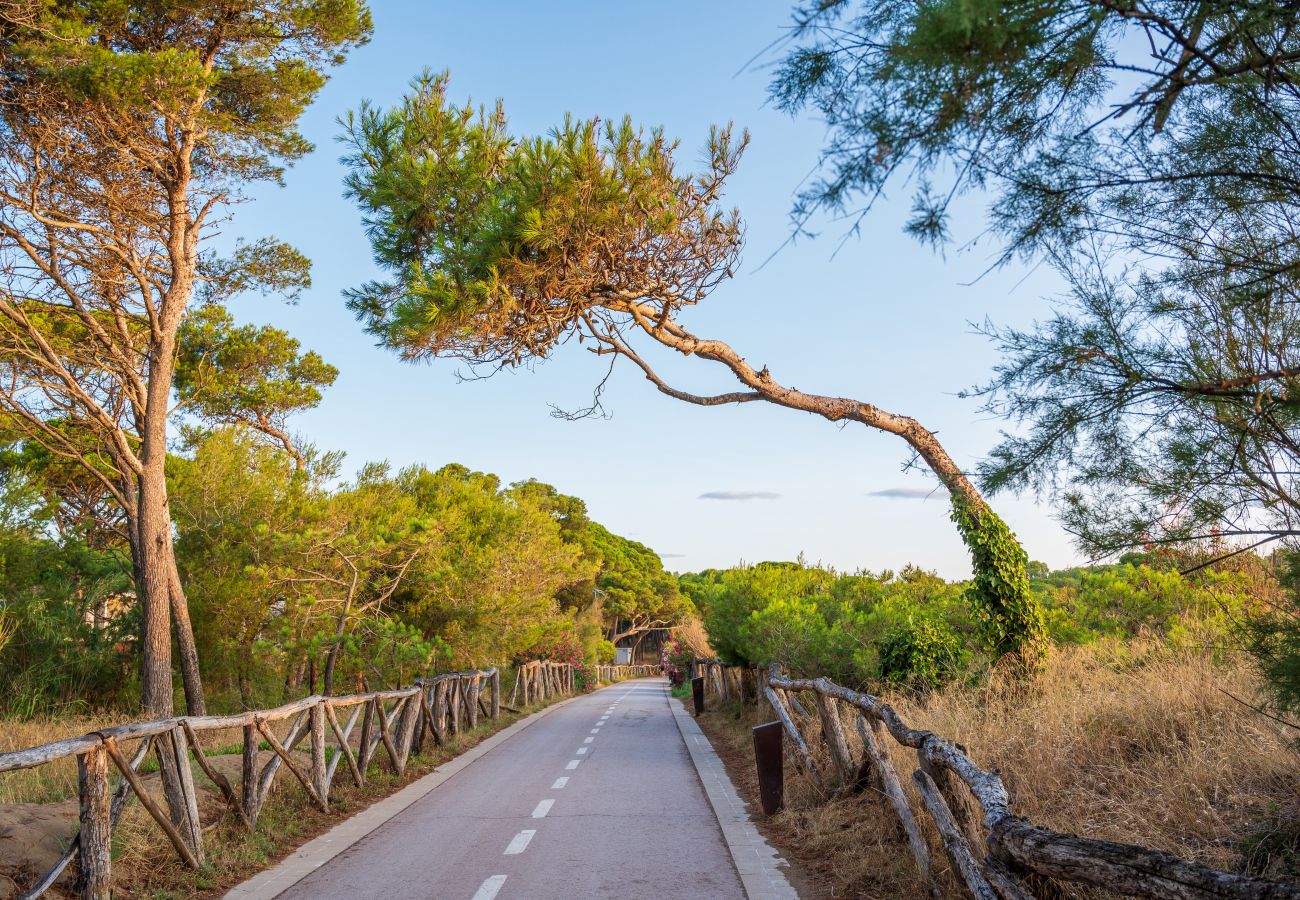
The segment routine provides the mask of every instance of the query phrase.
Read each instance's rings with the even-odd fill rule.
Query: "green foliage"
[[[958,635],[944,629],[929,619],[924,618],[891,628],[881,636],[877,644],[880,677],[887,682],[922,688],[940,685],[961,669],[965,653]]]
[[[23,716],[78,707],[92,697],[104,702],[120,702],[126,698],[126,689],[133,681],[132,635],[136,622],[130,614],[130,569],[120,556],[93,551],[78,542],[59,543],[21,529],[6,529],[0,533],[0,681],[6,685],[0,713]]]
[[[976,610],[975,581],[954,583],[909,566],[900,572],[843,574],[798,563],[764,563],[722,571],[714,570],[682,576],[683,588],[699,607],[712,644],[728,663],[764,665],[775,661],[793,673],[810,676],[825,675],[846,684],[924,690],[976,675],[1001,655],[989,643],[987,630]],[[1269,586],[1239,572],[1202,572],[1194,579],[1149,566],[1127,563],[1050,572],[1037,563],[1031,587],[1042,641],[1083,644],[1109,640],[1118,646],[1131,639],[1157,640],[1172,648],[1233,647],[1242,622],[1249,621],[1262,609],[1261,591]]]
[[[586,324],[612,298],[664,297],[670,306],[696,302],[730,273],[742,243],[739,219],[717,207],[723,182],[737,162],[743,145],[723,129],[712,133],[707,172],[697,177],[676,174],[672,157],[675,146],[659,131],[638,131],[627,118],[603,127],[598,120],[567,117],[548,137],[518,138],[511,135],[500,103],[490,110],[451,104],[447,98],[447,75],[423,74],[398,106],[385,110],[368,103],[344,119],[348,193],[360,206],[376,259],[390,277],[348,292],[348,305],[382,343],[412,359],[440,353],[495,365],[518,365],[543,356]]]
[[[1032,656],[1044,633],[1042,613],[1030,589],[1027,573],[1028,555],[1001,518],[985,505],[975,506],[964,498],[953,495],[951,516],[971,553],[975,576],[968,589],[970,606],[976,617],[988,648],[996,659],[1008,654]]]
[[[25,77],[47,80],[75,98],[147,117],[190,118],[208,146],[205,165],[216,171],[234,166],[276,175],[273,159],[296,159],[311,148],[297,129],[298,118],[325,82],[325,69],[341,62],[347,51],[367,40],[371,27],[370,11],[360,0],[264,0],[235,7],[216,2],[148,3],[113,0],[79,0],[67,4],[28,4],[27,16],[15,15],[5,33],[10,66],[23,66]]]
[[[300,353],[300,343],[285,331],[269,326],[235,325],[228,310],[212,303],[192,312],[180,330],[175,383],[177,394],[192,414],[215,424],[245,423],[283,441],[287,416],[316,406],[321,400],[321,389],[332,385],[339,372],[314,352]]]
[[[1300,552],[1287,551],[1280,554],[1281,581],[1288,595],[1244,622],[1244,629],[1248,649],[1257,661],[1264,676],[1272,705],[1281,712],[1293,716],[1300,711]]]

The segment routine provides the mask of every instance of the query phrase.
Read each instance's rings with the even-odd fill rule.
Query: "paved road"
[[[463,900],[575,898],[744,900],[745,892],[670,710],[665,680],[624,682],[581,697],[553,711],[488,753],[280,896],[284,898],[369,898]]]

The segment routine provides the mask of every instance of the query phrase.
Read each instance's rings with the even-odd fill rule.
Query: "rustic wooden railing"
[[[720,699],[767,699],[793,747],[791,755],[825,796],[841,795],[871,787],[879,792],[899,819],[921,874],[933,896],[940,895],[931,873],[929,850],[885,737],[915,752],[919,767],[911,774],[925,810],[933,822],[952,866],[971,896],[981,900],[1026,900],[1035,896],[1025,882],[1030,876],[1086,884],[1123,895],[1173,900],[1300,900],[1300,887],[1216,870],[1160,850],[1055,832],[1012,814],[1010,798],[998,772],[980,768],[961,746],[930,732],[909,727],[889,704],[872,695],[845,688],[825,678],[799,679],[786,677],[776,670],[729,667],[714,659],[695,661],[693,674],[704,678],[707,691]],[[829,762],[824,772],[819,768],[804,733],[815,723]],[[863,749],[860,758],[852,753],[844,725],[845,707],[850,711]],[[814,713],[797,700],[800,693],[813,695]]]
[[[548,661],[533,661],[519,666],[510,703],[514,704],[521,696],[524,706],[564,694],[574,693],[575,688],[575,670],[571,664]]]
[[[594,667],[597,679],[603,683],[611,683],[632,678],[652,677],[660,674],[658,666],[652,665],[598,665]]]
[[[282,764],[300,782],[312,804],[328,812],[330,789],[342,760],[356,786],[363,785],[381,744],[395,772],[404,774],[412,750],[419,752],[427,736],[441,746],[452,736],[477,726],[480,714],[496,719],[502,709],[500,671],[492,669],[450,673],[416,681],[410,688],[342,696],[312,696],[268,710],[258,710],[225,716],[181,717],[125,724],[32,748],[0,754],[0,773],[39,766],[73,756],[77,757],[80,829],[55,866],[22,894],[23,900],[40,896],[52,886],[75,858],[79,861],[78,895],[97,900],[111,896],[111,834],[130,798],[136,796],[185,864],[196,869],[204,864],[204,850],[197,795],[188,761],[191,754],[245,828],[252,831]],[[573,690],[573,670],[568,664],[532,662],[518,668],[515,691],[524,683],[525,705]],[[214,769],[202,749],[198,735],[205,732],[242,728],[242,782],[238,793],[226,777]],[[165,796],[166,810],[145,789],[139,771],[151,748],[157,751],[160,766],[173,767],[178,774],[179,796]],[[310,764],[304,768],[292,754],[303,739],[310,738]],[[259,767],[258,750],[263,740],[275,754]],[[273,724],[292,720],[283,740],[275,736]],[[123,742],[141,741],[129,759],[121,746]],[[115,788],[110,786],[110,763],[122,776]],[[359,723],[360,733],[355,752],[349,740]],[[339,710],[350,710],[346,724],[340,724]]]

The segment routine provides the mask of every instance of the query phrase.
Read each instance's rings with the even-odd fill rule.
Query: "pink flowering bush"
[[[661,651],[660,668],[674,686],[684,682],[689,672],[694,653],[690,648],[678,641],[670,638],[663,644]]]
[[[517,655],[516,663],[540,659],[573,665],[575,673],[575,685],[578,693],[593,690],[597,683],[597,677],[593,665],[586,660],[583,648],[572,633],[566,631],[554,636],[542,640],[526,651]]]

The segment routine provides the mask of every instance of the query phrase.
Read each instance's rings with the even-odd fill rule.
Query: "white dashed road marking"
[[[553,799],[544,799],[538,803],[532,813],[532,818],[537,819],[544,818],[549,812],[556,801]]]
[[[555,782],[551,787],[552,790],[564,789],[569,779],[567,776],[557,778]]]
[[[589,744],[593,742],[595,738],[588,736],[590,737],[585,738],[584,740],[584,744]]]
[[[473,896],[472,900],[493,900],[507,879],[507,875],[502,874],[491,876],[487,878]]]
[[[570,761],[566,766],[566,770],[573,770],[577,768],[580,762],[580,760],[575,759]]]
[[[522,831],[513,838],[504,852],[504,855],[517,855],[522,853],[527,847],[532,838],[536,833],[536,829],[527,829]]]
[[[596,727],[596,728],[591,729],[590,733],[594,735],[598,733],[600,731],[600,727]]]
[[[588,748],[584,746],[577,749],[576,753],[580,755],[587,754]]]

